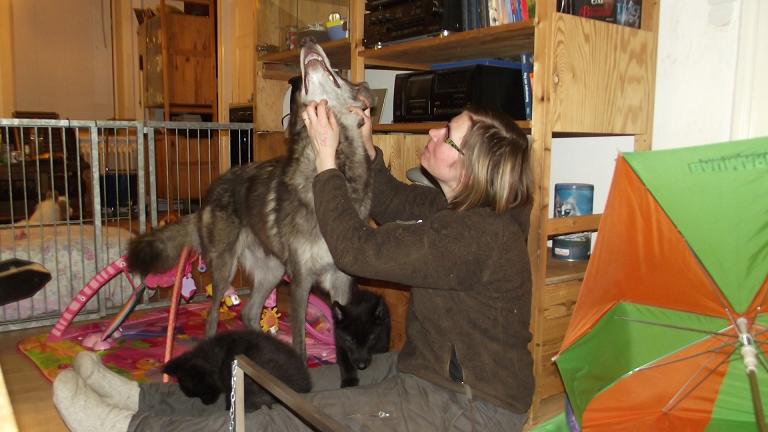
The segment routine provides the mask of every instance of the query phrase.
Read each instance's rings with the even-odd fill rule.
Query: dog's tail
[[[132,271],[144,276],[151,273],[158,273],[166,271],[172,268],[177,264],[180,253],[185,246],[191,246],[194,250],[199,250],[199,239],[197,228],[196,214],[183,217],[180,222],[170,224],[158,229],[141,235],[131,240],[128,246],[127,261],[128,267]]]

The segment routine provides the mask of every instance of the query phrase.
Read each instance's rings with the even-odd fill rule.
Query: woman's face
[[[463,139],[472,124],[468,112],[463,112],[455,117],[443,128],[429,130],[429,140],[420,157],[420,163],[439,183],[449,200],[460,183],[464,168],[462,159],[463,155],[449,143],[449,139],[461,150]]]

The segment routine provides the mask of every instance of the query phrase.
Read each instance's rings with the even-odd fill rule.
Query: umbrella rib
[[[736,326],[736,322],[730,310],[730,302],[726,299],[711,275],[707,269],[703,264],[700,258],[693,248],[689,245],[690,252],[696,257],[695,261],[708,283],[708,285],[715,295],[715,296],[720,302],[729,319],[734,327]]]
[[[767,372],[768,370],[768,365],[764,357],[765,357],[765,353],[764,353],[761,348],[760,350],[757,350],[758,354],[757,359],[758,357],[759,362]]]
[[[688,331],[692,332],[701,333],[713,336],[722,336],[737,339],[738,335],[725,334],[720,332],[717,332],[689,327],[675,325],[673,324],[663,323],[620,316],[616,316],[615,318],[635,322],[669,328]],[[726,331],[732,328],[730,326],[721,331]]]
[[[757,303],[758,306],[755,309],[752,318],[749,322],[756,322],[757,316],[761,311],[761,306],[765,300],[767,295],[768,295],[768,290],[763,290],[760,300]],[[765,278],[768,279],[768,276]]]
[[[665,366],[676,363],[692,359],[699,356],[710,353],[710,354],[721,353],[723,347],[733,346],[735,350],[735,346],[738,342],[727,342],[720,345],[716,347],[693,354],[673,360],[658,363],[654,363],[646,366],[642,366],[634,370],[634,372],[638,372],[659,367]]]
[[[732,355],[736,348],[734,347],[733,351],[718,362],[716,366],[708,371],[706,375],[699,380],[692,387],[691,384],[695,378],[704,368],[706,362],[700,365],[698,369],[678,391],[661,411],[667,413],[674,409],[681,402],[686,398],[728,360]],[[683,396],[679,397],[687,387],[690,387]]]

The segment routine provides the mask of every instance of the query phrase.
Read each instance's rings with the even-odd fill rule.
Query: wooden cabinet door
[[[199,139],[196,131],[191,131],[187,134],[158,134],[155,147],[156,161],[156,174],[157,194],[158,198],[173,200],[177,199],[198,201],[204,198],[210,184],[219,174],[219,153],[218,132],[201,131]]]

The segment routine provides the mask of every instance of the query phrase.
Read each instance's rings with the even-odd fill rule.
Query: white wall
[[[62,118],[83,119],[105,119],[113,116],[112,56],[111,40],[110,0],[12,0],[13,75],[15,82],[15,110],[57,111]]]
[[[765,79],[768,74],[768,32],[765,25],[768,20],[768,4],[763,0],[666,0],[661,2],[654,118],[653,149],[663,149],[719,142],[768,134],[768,84]]]
[[[660,18],[654,115],[653,149],[665,149],[705,144],[768,135],[768,25],[768,3],[764,0],[662,0],[660,6]],[[595,184],[594,213],[602,213],[618,152],[633,150],[632,137],[606,137],[553,139],[551,174],[550,211],[553,202],[554,184],[561,182],[580,182]]]

